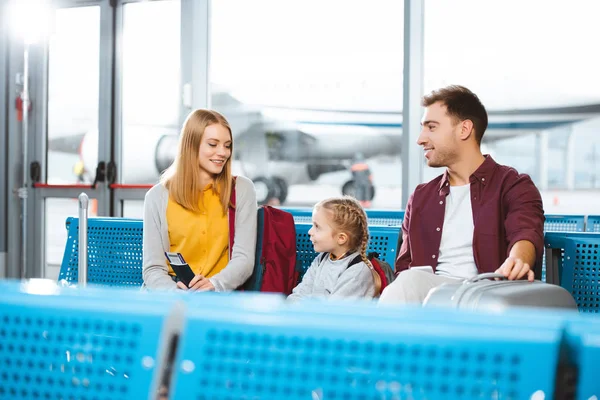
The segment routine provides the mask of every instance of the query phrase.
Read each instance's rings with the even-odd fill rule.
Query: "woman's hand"
[[[198,273],[190,282],[189,287],[186,287],[184,283],[180,281],[177,284],[178,288],[182,290],[197,291],[214,291],[215,289],[213,285],[208,278],[206,278]]]

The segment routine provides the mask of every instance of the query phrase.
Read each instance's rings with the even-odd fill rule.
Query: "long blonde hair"
[[[231,139],[231,154],[225,164],[221,173],[215,177],[215,181],[212,190],[219,195],[222,206],[223,214],[226,214],[229,206],[233,183],[231,169],[231,162],[233,154],[233,137],[229,123],[221,114],[213,110],[197,109],[188,115],[181,131],[177,154],[173,163],[162,175],[160,180],[168,190],[171,198],[186,209],[196,212],[201,212],[199,204],[203,189],[200,182],[199,149],[204,132],[207,127],[214,124],[220,124],[229,131]]]
[[[375,284],[375,297],[379,296],[382,284],[381,278],[369,260],[366,253],[369,239],[368,220],[364,209],[356,199],[348,196],[325,199],[316,204],[315,209],[322,208],[331,212],[333,228],[348,234],[350,250],[359,251],[362,261],[369,267]]]

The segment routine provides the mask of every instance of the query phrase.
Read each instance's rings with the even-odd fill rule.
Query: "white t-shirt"
[[[445,213],[438,259],[438,264],[436,270],[436,274],[453,277],[462,278],[470,278],[478,274],[473,253],[473,241],[474,225],[470,193],[470,185],[462,186],[450,186],[450,192],[446,198]]]

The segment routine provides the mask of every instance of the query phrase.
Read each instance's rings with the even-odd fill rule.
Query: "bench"
[[[382,226],[401,227],[405,212],[404,210],[373,210],[367,209],[366,212],[369,226]],[[292,214],[296,223],[312,223],[312,209],[308,208],[280,208]]]
[[[212,309],[201,296],[194,296],[191,302],[175,363],[174,399],[204,398],[327,399],[460,399],[464,398],[505,399],[553,398],[555,372],[558,368],[563,326],[555,320],[540,318],[534,315],[510,315],[514,320],[491,314],[461,313],[454,310],[376,307],[374,303],[308,301],[293,305],[285,304],[274,299],[262,299],[259,307],[253,307],[240,298],[239,305],[227,306],[227,312],[222,311],[206,312],[202,310]]]
[[[159,301],[149,296],[142,296],[141,291],[110,288],[78,290],[73,288],[61,288],[52,282],[42,282],[33,280],[18,282],[0,281],[0,390],[0,399],[149,399],[148,394],[155,391],[160,371],[165,364],[168,344],[173,340],[173,326],[183,323],[176,319],[173,310],[174,302]]]
[[[112,286],[127,286],[138,287],[143,284],[142,272],[143,234],[143,224],[142,220],[120,218],[88,218],[88,283],[92,284]],[[68,232],[67,241],[59,275],[59,281],[64,280],[69,283],[78,283],[78,235],[79,229],[78,218],[70,217],[65,221]],[[382,259],[388,262],[393,267],[397,251],[397,245],[400,233],[399,228],[378,226],[370,228],[371,236],[369,251],[375,251],[380,253]],[[296,223],[296,244],[299,263],[297,268],[302,276],[316,256],[308,236],[309,224]],[[254,288],[246,287],[247,290],[258,290],[261,282],[255,282]],[[257,259],[255,268],[258,272],[261,268]]]
[[[119,218],[88,218],[88,283],[100,285],[140,287],[143,283],[142,272],[143,228],[142,220]],[[73,283],[78,283],[79,241],[78,237],[79,227],[79,218],[70,217],[66,219],[67,241],[58,279]]]
[[[150,398],[160,385],[170,383],[169,399],[205,398],[366,399],[382,398],[449,399],[472,398],[525,399],[557,398],[554,385],[562,379],[561,367],[566,329],[578,371],[572,383],[577,384],[578,376],[593,377],[594,369],[587,370],[598,357],[578,345],[595,332],[576,321],[568,325],[562,315],[532,311],[511,312],[503,315],[440,309],[378,307],[372,302],[326,302],[315,300],[290,305],[279,296],[245,293],[207,293],[197,296],[173,293],[155,293],[109,288],[91,289],[55,288],[52,296],[38,295],[32,290],[22,291],[20,282],[0,282],[0,359],[7,361],[0,364],[0,398],[96,398],[116,400]]]

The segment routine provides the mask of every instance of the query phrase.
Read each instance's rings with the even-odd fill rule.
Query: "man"
[[[424,149],[428,167],[446,167],[444,174],[427,183],[419,185],[409,199],[402,227],[403,241],[396,263],[397,278],[383,293],[380,301],[384,303],[422,303],[430,289],[447,282],[453,282],[487,272],[499,272],[511,280],[526,278],[533,281],[535,262],[541,260],[543,249],[543,226],[545,218],[540,194],[528,175],[520,174],[513,168],[497,164],[490,156],[481,154],[480,144],[488,123],[487,112],[477,96],[465,87],[449,86],[433,92],[423,98],[422,105],[426,108],[422,122],[422,130],[417,142]]]

